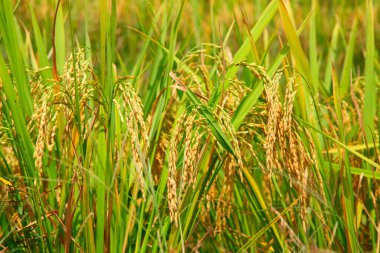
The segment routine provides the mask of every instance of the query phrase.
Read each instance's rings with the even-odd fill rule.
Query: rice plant
[[[283,0],[257,1],[182,1],[48,0],[0,1],[0,252],[309,252],[380,252],[380,129],[379,62],[380,6],[377,1],[289,1]]]

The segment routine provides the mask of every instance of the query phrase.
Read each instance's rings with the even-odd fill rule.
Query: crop
[[[380,252],[380,128],[379,63],[380,5],[375,1],[247,1],[190,1],[42,0],[18,1],[0,0],[0,251],[55,252],[320,252]]]

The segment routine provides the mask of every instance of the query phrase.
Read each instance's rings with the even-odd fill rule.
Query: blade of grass
[[[319,85],[319,72],[318,57],[317,36],[316,22],[316,17],[318,5],[316,0],[313,0],[312,4],[312,8],[310,24],[309,41],[309,50],[310,66],[311,78],[314,88],[315,92],[318,89]]]
[[[326,61],[327,61],[325,70],[324,85],[325,88],[327,92],[327,94],[330,94],[331,90],[331,85],[332,75],[331,70],[332,72],[332,66],[333,62],[335,62],[337,46],[339,36],[339,32],[341,28],[339,23],[337,23],[334,28],[333,30],[332,37],[329,48],[329,52]]]
[[[341,97],[343,98],[347,93],[349,91],[352,73],[353,59],[355,49],[355,45],[357,29],[357,20],[355,16],[353,23],[352,28],[352,29],[348,45],[346,49],[345,58],[343,68],[340,79],[340,84],[339,88],[340,96]]]
[[[32,115],[33,109],[33,104],[27,80],[25,69],[25,63],[22,55],[26,54],[24,49],[23,51],[21,46],[22,40],[17,32],[17,25],[14,18],[13,14],[12,1],[0,1],[0,31],[8,58],[10,66],[13,76],[15,79],[15,83],[17,90],[20,95],[20,105],[24,117]]]
[[[345,229],[346,236],[348,241],[347,249],[351,252],[357,252],[358,250],[356,242],[354,219],[354,198],[353,194],[352,181],[351,168],[350,163],[348,159],[348,154],[346,149],[344,149],[343,152],[339,152],[339,159],[341,163],[342,189],[343,189],[342,202],[343,202],[342,207],[344,211],[344,216],[347,226]],[[332,75],[334,104],[336,113],[338,118],[338,125],[340,138],[344,144],[346,138],[344,129],[342,112],[341,103],[341,99],[339,95],[339,87],[337,77],[334,66],[333,65]]]
[[[308,83],[312,84],[314,91],[317,89],[317,85],[312,82],[309,63],[300,42],[299,38],[295,29],[292,23],[287,9],[285,4],[283,0],[281,0],[279,6],[279,10],[283,24],[284,29],[286,34],[292,55],[294,58],[296,67],[304,77]]]
[[[371,0],[367,0],[366,3],[367,8],[366,23],[366,46],[365,69],[365,83],[363,115],[365,133],[368,140],[371,140],[374,133],[374,120],[376,112],[376,108],[377,94],[375,80],[374,63],[375,57],[374,34],[374,12]]]
[[[57,73],[58,75],[62,75],[63,73],[63,69],[66,59],[66,52],[65,37],[66,39],[65,32],[65,24],[64,20],[63,15],[61,0],[56,0],[55,2],[57,7],[57,11],[56,14],[54,32],[55,36],[53,37],[54,41],[55,52]]]

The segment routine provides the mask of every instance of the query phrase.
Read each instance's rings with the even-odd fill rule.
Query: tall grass
[[[338,1],[305,3],[279,0],[268,1],[135,1],[89,1],[49,0],[15,1],[0,1],[0,187],[1,191],[0,218],[0,251],[5,252],[19,251],[52,252],[317,252],[322,249],[337,252],[380,252],[380,204],[379,95],[379,4],[375,1],[356,2]]]

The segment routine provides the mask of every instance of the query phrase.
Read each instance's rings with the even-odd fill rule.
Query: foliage
[[[269,1],[172,1],[91,1],[47,0],[0,1],[0,177],[0,251],[56,252],[290,252],[327,250],[339,252],[380,252],[380,176],[379,133],[380,129],[379,62],[379,4],[375,1]]]

